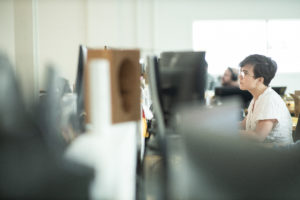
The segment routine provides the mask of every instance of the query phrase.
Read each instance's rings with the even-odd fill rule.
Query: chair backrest
[[[300,90],[295,90],[295,95],[299,95],[298,96],[300,95]]]
[[[296,117],[300,114],[300,95],[298,95],[290,93],[290,94],[292,97],[294,101],[294,113]]]
[[[293,134],[293,138],[294,142],[298,141],[300,138],[300,122],[299,117],[300,115],[298,115],[298,120],[295,131]]]

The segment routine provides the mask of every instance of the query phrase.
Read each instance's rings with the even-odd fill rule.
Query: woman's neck
[[[250,91],[249,91],[252,95],[254,100],[256,101],[258,98],[268,87],[264,85],[260,86],[262,87],[258,87]]]

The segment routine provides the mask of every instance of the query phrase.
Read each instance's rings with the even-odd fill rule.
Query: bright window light
[[[278,72],[300,72],[300,59],[298,59],[297,55],[300,51],[300,20],[219,20],[202,20],[194,22],[193,27],[193,49],[197,51],[201,50],[206,51],[206,59],[209,65],[208,72],[212,74],[223,74],[223,73],[227,67],[238,67],[239,62],[243,60],[247,56],[251,54],[261,54],[270,56],[278,63]]]
[[[270,20],[267,24],[267,28],[268,32],[267,36],[268,40],[268,55],[272,57],[277,62],[278,66],[278,72],[300,72],[300,61],[299,57],[300,49],[300,20]]]

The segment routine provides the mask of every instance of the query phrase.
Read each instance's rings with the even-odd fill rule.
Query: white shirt
[[[293,143],[292,134],[292,121],[291,116],[284,102],[280,96],[272,89],[269,86],[258,98],[256,101],[253,110],[254,99],[252,99],[248,108],[248,113],[246,121],[246,130],[255,131],[258,120],[276,119],[278,122],[266,138],[264,142],[267,143],[273,143],[288,144]]]

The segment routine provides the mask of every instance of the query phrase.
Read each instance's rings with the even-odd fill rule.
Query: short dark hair
[[[277,69],[277,65],[276,62],[269,57],[257,54],[252,54],[254,55],[250,55],[243,60],[239,65],[241,67],[243,67],[248,64],[253,66],[254,77],[256,78],[263,77],[264,79],[264,85],[268,86],[271,81],[274,77],[276,73]]]

